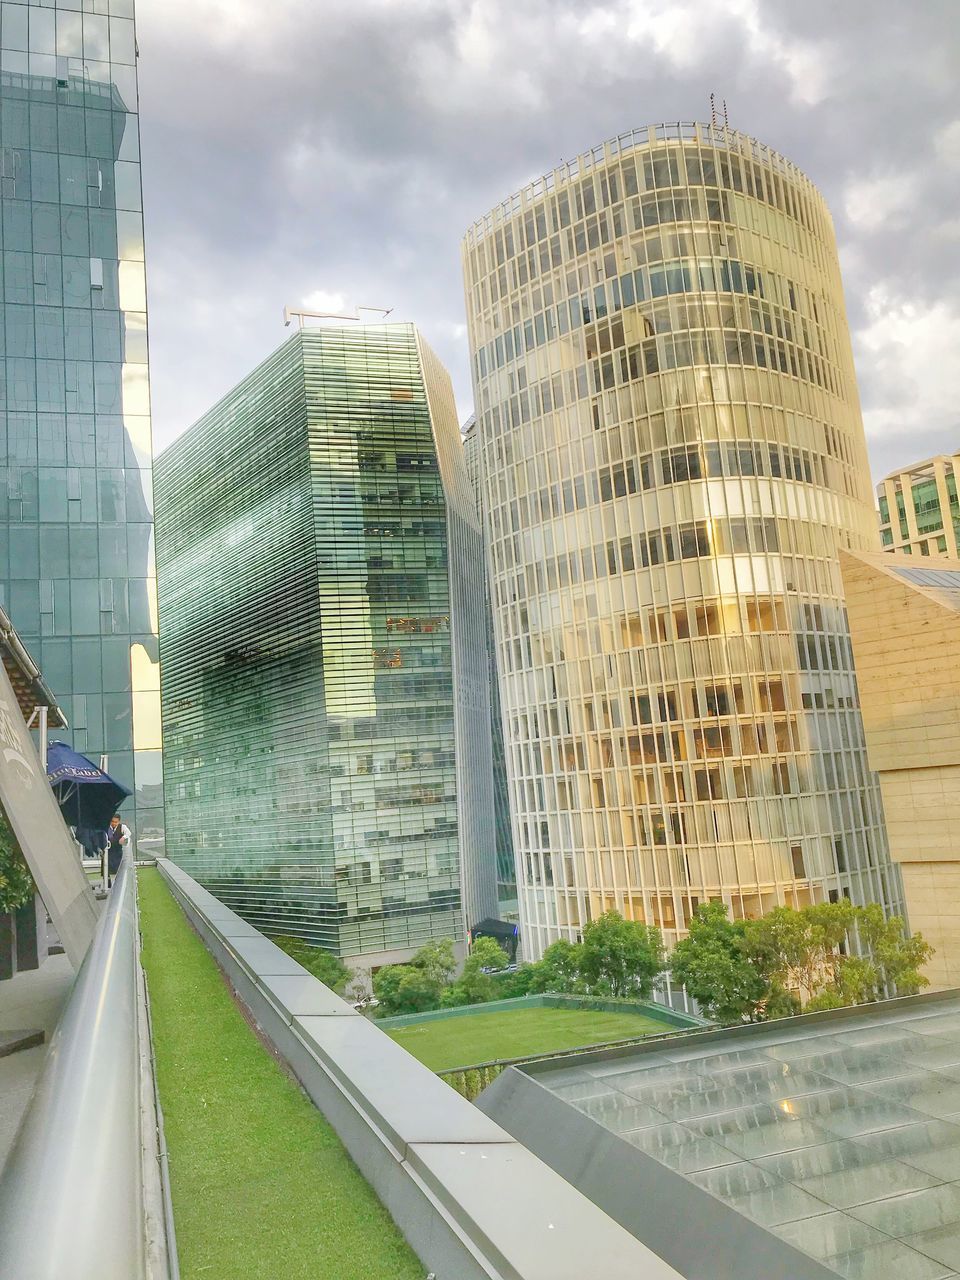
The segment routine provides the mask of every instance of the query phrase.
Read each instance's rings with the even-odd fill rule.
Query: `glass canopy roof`
[[[876,1006],[857,1019],[816,1024],[777,1023],[767,1032],[747,1038],[735,1033],[706,1052],[703,1046],[664,1045],[662,1050],[537,1072],[538,1082],[625,1140],[844,1277],[867,1280],[943,1280],[960,1275],[960,1002],[960,998],[931,1004]]]

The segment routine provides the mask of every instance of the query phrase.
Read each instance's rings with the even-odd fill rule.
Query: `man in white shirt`
[[[119,869],[124,850],[132,846],[132,837],[130,828],[123,823],[119,814],[114,814],[111,819],[108,831],[109,844],[108,849],[108,873],[111,884]]]

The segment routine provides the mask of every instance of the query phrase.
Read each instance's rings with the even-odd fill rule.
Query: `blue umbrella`
[[[48,744],[47,761],[47,777],[55,793],[65,821],[70,825],[80,828],[105,829],[120,803],[132,793],[129,789],[115,780],[86,757],[74,751],[63,742],[52,742]]]

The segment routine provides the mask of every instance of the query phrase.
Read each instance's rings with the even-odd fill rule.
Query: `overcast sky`
[[[795,161],[825,193],[836,223],[873,474],[960,446],[960,4],[953,0],[348,0],[138,0],[138,23],[155,441],[161,450],[284,339],[284,304],[338,308],[358,303],[394,308],[394,318],[415,321],[452,372],[462,419],[472,409],[459,256],[465,226],[523,183],[610,136],[650,122],[709,118],[709,93],[726,99],[731,126],[765,141]]]

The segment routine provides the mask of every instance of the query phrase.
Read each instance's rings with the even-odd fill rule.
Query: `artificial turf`
[[[509,1059],[672,1030],[668,1024],[639,1014],[541,1007],[488,1013],[479,1012],[443,1019],[424,1021],[389,1030],[390,1036],[432,1070],[439,1071],[500,1059]]]
[[[159,1091],[169,1152],[173,1204],[181,1273],[185,1280],[423,1280],[425,1270],[318,1110],[268,1053],[243,1018],[210,954],[191,928],[156,869],[138,872],[144,966],[150,995]]]

